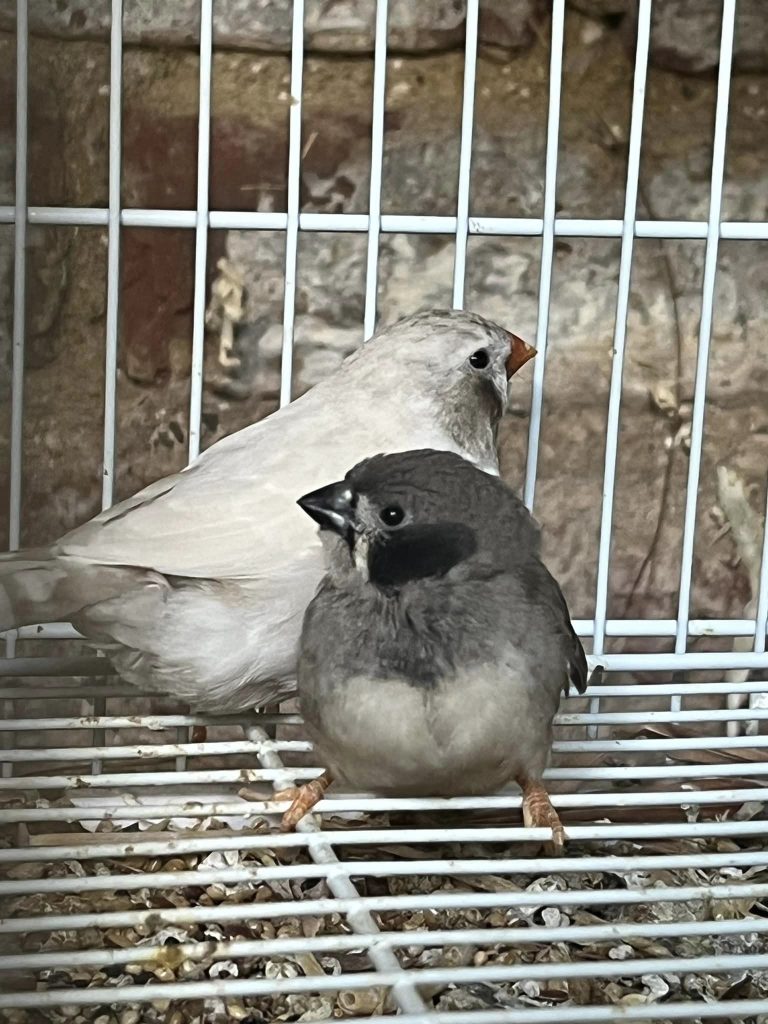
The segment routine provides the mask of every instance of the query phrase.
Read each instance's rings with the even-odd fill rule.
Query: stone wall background
[[[704,243],[638,240],[635,253],[623,398],[609,613],[669,618],[675,614],[687,468],[686,431],[693,389]],[[101,228],[29,228],[23,543],[43,543],[94,514],[100,502],[107,233]],[[564,584],[575,617],[592,615],[619,250],[619,240],[561,238],[556,241],[537,512],[545,526],[547,559]],[[748,579],[716,506],[715,467],[725,463],[745,477],[755,509],[764,510],[768,445],[768,242],[722,242],[720,250],[692,605],[693,616],[741,615],[749,596]],[[189,230],[123,229],[117,495],[122,496],[183,465],[186,454],[194,240]],[[105,206],[107,200],[108,0],[31,0],[29,203],[36,205]],[[462,0],[392,0],[387,87],[383,212],[451,215],[455,212],[463,61]],[[290,2],[218,0],[213,77],[211,208],[237,210],[284,210],[289,92]],[[549,50],[548,4],[484,0],[477,82],[471,213],[490,216],[542,215]],[[132,207],[192,208],[195,204],[197,117],[196,3],[125,0],[123,204]],[[656,0],[638,215],[643,218],[707,219],[720,2]],[[564,217],[622,217],[635,9],[632,0],[576,0],[568,5],[557,210]],[[373,1],[307,3],[302,210],[364,212],[367,206],[372,82]],[[280,233],[210,232],[209,283],[222,256],[243,276],[245,316],[236,333],[237,368],[222,367],[216,332],[207,339],[203,445],[273,411],[278,400],[283,244]],[[295,383],[298,394],[329,373],[361,340],[366,236],[304,233],[299,239]],[[723,212],[729,220],[764,220],[768,216],[766,26],[759,0],[740,0]],[[536,329],[540,239],[475,237],[469,239],[467,304],[533,340]],[[381,236],[379,306],[382,323],[412,310],[450,303],[454,243],[449,236]],[[0,204],[13,202],[15,46],[11,3],[0,1]],[[517,377],[503,433],[503,470],[512,483],[523,477],[531,371]],[[0,395],[7,411],[11,315],[12,227],[0,226]],[[0,530],[6,531],[9,416],[0,416]]]

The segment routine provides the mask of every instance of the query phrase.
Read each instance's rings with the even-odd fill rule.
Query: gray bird
[[[320,525],[328,572],[305,614],[298,669],[298,693],[306,725],[326,774],[303,787],[279,795],[295,801],[282,820],[284,829],[291,829],[334,779],[354,789],[394,796],[447,796],[492,793],[514,780],[522,788],[525,825],[551,828],[555,846],[561,848],[566,836],[541,780],[551,752],[553,721],[562,692],[587,688],[587,662],[559,586],[539,558],[539,528],[519,499],[500,479],[452,453],[426,450],[375,456],[357,465],[342,480],[300,498],[299,506]]]
[[[333,376],[275,414],[216,443],[182,472],[160,480],[69,533],[49,547],[0,555],[0,630],[45,621],[70,621],[92,644],[107,651],[118,673],[131,683],[177,697],[195,707],[216,712],[231,712],[268,703],[293,692],[301,618],[323,574],[322,551],[312,524],[295,504],[298,497],[380,450],[400,451],[422,446],[459,452],[490,472],[497,472],[496,429],[507,398],[507,379],[535,352],[517,337],[476,315],[457,311],[433,311],[412,316],[383,331],[347,359]]]

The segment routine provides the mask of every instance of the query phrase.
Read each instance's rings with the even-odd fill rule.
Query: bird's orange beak
[[[505,362],[507,379],[509,379],[527,362],[536,355],[536,349],[529,345],[519,337],[508,332],[508,336],[510,340],[510,354]]]

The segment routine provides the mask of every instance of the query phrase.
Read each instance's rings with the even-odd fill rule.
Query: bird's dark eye
[[[381,520],[386,526],[393,527],[398,525],[403,521],[404,515],[404,511],[398,506],[395,505],[384,508],[379,515]]]
[[[478,369],[483,369],[487,367],[489,363],[489,357],[488,352],[484,349],[479,349],[470,355],[469,362],[472,367]]]

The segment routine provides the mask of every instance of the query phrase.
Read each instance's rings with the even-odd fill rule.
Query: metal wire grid
[[[85,865],[85,877],[53,871],[43,878],[18,875],[0,883],[0,897],[111,891],[171,892],[179,886],[325,880],[327,897],[177,908],[15,916],[2,924],[12,949],[0,959],[0,973],[39,972],[66,963],[89,967],[155,962],[162,949],[150,939],[158,923],[271,921],[286,916],[343,915],[347,933],[182,944],[178,955],[222,959],[365,950],[370,968],[331,976],[261,977],[29,991],[0,995],[0,1007],[118,1004],[258,995],[279,989],[286,993],[388,989],[404,1021],[494,1022],[611,1020],[617,1009],[593,1005],[434,1012],[423,993],[435,986],[550,979],[552,964],[471,964],[403,970],[402,950],[447,944],[474,947],[690,936],[762,936],[768,929],[765,918],[713,912],[712,920],[424,930],[389,930],[380,914],[417,911],[638,906],[706,900],[721,908],[731,899],[763,900],[768,884],[749,880],[763,864],[764,822],[710,812],[759,800],[768,766],[763,736],[705,735],[718,724],[763,720],[768,710],[695,708],[699,685],[674,680],[643,687],[643,696],[659,698],[659,711],[632,710],[638,689],[617,683],[589,690],[585,703],[560,714],[559,726],[584,728],[584,739],[557,739],[559,757],[611,754],[616,763],[594,767],[566,763],[549,771],[552,783],[578,783],[580,791],[556,795],[558,808],[582,812],[582,822],[567,825],[576,852],[556,868],[569,882],[561,891],[476,892],[465,887],[425,894],[401,886],[396,895],[361,895],[367,881],[421,876],[537,878],[548,865],[519,855],[519,844],[546,837],[535,829],[468,823],[460,827],[323,827],[305,822],[297,835],[169,831],[149,838],[131,832],[90,839],[51,834],[68,824],[180,817],[196,820],[245,814],[233,790],[244,781],[276,787],[317,774],[317,768],[285,767],[282,758],[310,753],[304,740],[271,738],[266,729],[299,724],[297,716],[258,716],[242,739],[193,743],[189,731],[196,726],[224,727],[235,722],[186,713],[136,718],[125,694],[115,704],[100,657],[16,658],[16,639],[73,637],[70,626],[53,623],[8,633],[0,675],[12,678],[0,691],[8,717],[0,729],[16,737],[34,729],[52,737],[48,748],[33,751],[20,742],[4,752],[0,794],[33,794],[25,804],[0,810],[0,824],[20,828],[18,847],[0,850],[2,865]],[[468,215],[479,0],[468,1],[458,200],[455,218],[380,215],[386,61],[387,0],[377,0],[369,215],[302,214],[299,209],[304,4],[294,0],[287,211],[276,214],[208,210],[212,0],[201,0],[198,190],[195,211],[121,209],[121,0],[112,0],[108,209],[28,208],[26,193],[28,33],[26,0],[18,0],[16,205],[0,208],[0,222],[15,225],[10,547],[19,544],[22,472],[25,231],[27,223],[107,226],[108,254],[103,506],[113,501],[120,225],[195,228],[195,282],[189,455],[198,454],[203,380],[203,321],[208,228],[279,229],[286,233],[281,405],[290,401],[298,231],[368,232],[364,332],[370,337],[375,319],[379,232],[454,233],[456,244],[452,301],[462,306],[469,234],[541,235],[542,253],[534,381],[524,495],[533,506],[540,433],[554,241],[564,235],[622,239],[609,404],[595,616],[575,624],[609,672],[767,669],[768,533],[765,538],[755,619],[689,620],[690,589],[718,240],[768,238],[768,223],[721,222],[720,215],[736,0],[724,0],[709,213],[707,222],[635,220],[652,0],[640,0],[624,218],[617,220],[556,219],[555,205],[565,0],[554,0],[543,218],[475,218]],[[706,250],[678,611],[671,620],[607,619],[607,590],[625,335],[634,238],[705,239]],[[397,800],[345,795],[319,804],[320,813],[508,812],[520,806],[517,796],[444,800]],[[150,938],[133,948],[42,952],[13,951],[14,937],[64,929],[74,931],[131,927]],[[611,978],[681,971],[678,958],[645,957],[617,962],[606,958],[557,966],[558,978]],[[197,857],[235,849],[245,854],[272,851],[274,863],[125,872],[131,857]],[[722,1016],[722,1005],[690,1001],[632,1006],[632,1019],[703,1019]],[[720,953],[685,960],[687,974],[768,969],[768,954]],[[722,872],[727,882],[643,888],[637,874],[657,870]],[[675,637],[674,654],[606,654],[605,640],[609,637]],[[599,727],[693,723],[699,735],[622,740]],[[689,808],[690,821],[605,822],[602,816],[621,808]],[[715,654],[687,651],[688,638],[704,635],[754,637],[753,651]],[[47,699],[87,701],[94,713],[33,717],[23,709]],[[624,876],[626,886],[609,891],[584,888],[580,873],[601,871]],[[767,693],[768,681],[708,683],[708,694]],[[84,789],[96,802],[72,807],[41,804],[47,795]],[[732,1018],[768,1013],[765,999],[736,999],[727,1004]],[[481,844],[482,856],[431,858],[447,844]],[[419,848],[418,860],[376,856],[394,842]],[[117,797],[128,790],[161,798],[138,810]],[[749,763],[709,763],[706,754],[737,757],[746,750],[758,755]],[[139,727],[164,734],[161,742],[124,742]],[[681,840],[683,852],[647,852],[651,843]],[[277,810],[267,799],[247,804],[251,817]],[[55,744],[73,731],[92,743]],[[288,851],[300,852],[302,863],[280,863]],[[701,751],[699,760],[680,764],[675,757]],[[671,790],[653,790],[655,782],[672,780]],[[40,686],[35,677],[62,677]],[[715,779],[716,788],[691,788]]]

